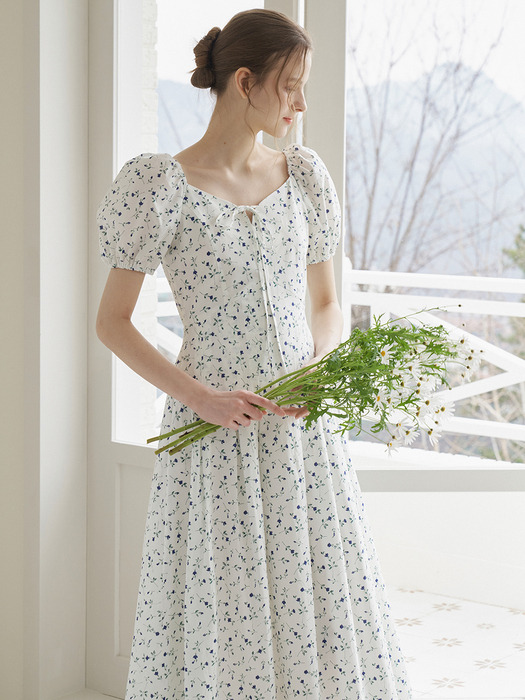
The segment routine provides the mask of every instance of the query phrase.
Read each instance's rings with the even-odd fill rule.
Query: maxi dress
[[[151,487],[126,700],[290,700],[295,697],[322,700],[410,700],[412,691],[347,441],[331,418],[321,418],[307,430],[302,420],[270,414],[237,431],[223,428],[171,457],[166,451],[157,456]],[[161,262],[184,325],[183,343],[176,365],[193,377],[218,390],[257,389],[270,380],[305,364],[315,353],[305,314],[306,266],[332,257],[340,239],[340,208],[334,184],[318,153],[296,143],[283,148],[290,177],[256,206],[239,206],[187,184],[182,166],[169,154],[143,153],[125,162],[97,211],[101,255],[110,266],[153,274]],[[194,421],[198,416],[177,400],[167,396],[161,432]]]

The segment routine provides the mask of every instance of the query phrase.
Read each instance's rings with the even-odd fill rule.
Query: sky
[[[241,0],[193,0],[189,2],[185,0],[157,0],[158,14],[157,20],[158,42],[158,74],[160,79],[169,79],[179,82],[189,82],[189,72],[195,67],[193,52],[193,47],[214,26],[223,27],[232,16],[238,12],[257,7],[264,7],[264,3],[252,3]]]
[[[384,75],[381,58],[385,42],[385,29],[389,23],[397,47],[409,47],[398,65],[394,77],[399,80],[414,80],[431,64],[439,47],[440,58],[457,56],[463,17],[466,28],[461,53],[463,62],[476,69],[503,27],[502,35],[485,68],[486,73],[500,88],[525,105],[525,0],[348,0],[348,35],[351,40],[363,26],[361,62],[365,62],[371,82],[379,82]],[[239,0],[194,0],[190,2],[178,0],[158,0],[158,68],[159,78],[189,83],[189,72],[193,67],[193,46],[214,26],[222,27],[237,12],[255,7],[262,7],[264,3],[256,3]],[[437,26],[440,38],[439,46],[431,34],[432,21]],[[354,81],[353,72],[349,66],[348,85]]]

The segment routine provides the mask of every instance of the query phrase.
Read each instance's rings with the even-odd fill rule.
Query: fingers
[[[230,395],[230,410],[230,414],[228,423],[223,423],[224,426],[237,430],[241,427],[249,427],[252,421],[259,421],[270,411],[282,417],[288,416],[298,419],[303,417],[309,413],[308,409],[303,406],[280,406],[270,400],[248,391],[240,391],[238,392],[232,392],[235,396]]]
[[[256,394],[253,394],[249,392],[246,392],[248,396],[247,395],[247,400],[249,403],[250,409],[259,412],[261,419],[265,413],[261,413],[260,408],[268,410],[279,415],[284,416],[285,414],[282,407],[275,403],[270,400]],[[248,413],[251,415],[250,411],[245,411]]]
[[[246,427],[250,427],[251,422],[250,418],[248,416],[242,415],[244,416],[240,416],[233,420],[233,429],[237,429],[242,426]]]
[[[306,407],[288,406],[285,407],[286,415],[298,419],[302,418],[308,414],[310,410]]]
[[[237,409],[232,417],[232,422],[231,427],[237,430],[242,426],[247,427],[251,426],[251,421],[259,421],[267,414],[267,410],[272,410],[281,415],[285,415],[281,408],[276,404],[264,398],[250,392],[239,392],[237,405]]]
[[[294,416],[294,418],[296,414],[299,409],[297,406],[284,406],[283,409],[286,415],[289,416]]]
[[[290,416],[296,419],[302,418],[309,414],[309,409],[305,406],[278,406],[279,411],[273,411],[282,417]]]
[[[267,399],[254,395],[254,399],[259,406],[263,406],[274,413],[283,417],[290,416],[296,419],[304,418],[309,413],[309,409],[305,406],[280,406]]]
[[[282,413],[281,417],[291,417],[297,420],[301,419],[308,415],[310,411],[307,407],[288,406],[284,408],[280,406]],[[231,427],[237,431],[240,427],[250,427],[252,418],[244,415],[233,420]],[[252,420],[258,420],[257,418]]]
[[[265,416],[267,410],[283,417],[287,416],[302,417],[310,411],[304,406],[281,406],[275,403],[270,400],[250,392],[243,392],[244,398],[247,403],[243,405],[242,410],[244,415],[249,417],[253,420],[259,420]]]
[[[248,403],[243,409],[243,415],[244,415],[253,420],[260,420],[267,414],[266,410],[261,410],[256,406],[250,403]]]
[[[282,417],[291,416],[295,418],[302,417],[308,413],[304,406],[281,406],[266,398],[247,390],[229,391],[222,391],[211,388],[199,406],[193,408],[201,420],[209,423],[231,429],[237,430],[241,427],[249,427],[252,421],[259,421],[270,412]]]

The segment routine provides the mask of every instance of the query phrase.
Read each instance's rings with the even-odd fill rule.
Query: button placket
[[[256,206],[246,205],[240,205],[226,209],[216,218],[217,225],[229,232],[235,227],[235,215],[250,211],[252,215],[252,220],[246,215],[250,225],[248,229],[249,233],[253,238],[255,243],[255,252],[257,268],[261,285],[265,315],[268,327],[273,329],[274,339],[278,346],[282,364],[284,364],[284,357],[274,316],[274,307],[271,292],[271,284],[269,272],[263,251],[267,250],[267,243],[264,228],[262,227],[263,219]],[[267,337],[268,357],[272,358],[270,334]]]

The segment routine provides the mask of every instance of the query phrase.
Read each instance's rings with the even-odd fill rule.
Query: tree
[[[523,216],[525,200],[520,170],[525,164],[525,156],[518,137],[522,132],[525,113],[521,105],[499,91],[483,71],[500,41],[503,29],[497,28],[478,66],[470,69],[463,61],[464,46],[469,28],[465,15],[459,19],[454,47],[439,25],[435,3],[419,16],[410,33],[402,35],[399,26],[407,21],[406,6],[381,3],[385,18],[381,60],[376,61],[376,75],[369,70],[371,30],[381,31],[376,14],[363,14],[362,22],[350,29],[350,70],[354,85],[348,92],[346,219],[346,251],[355,268],[440,272],[446,255],[448,273],[498,275],[502,273],[502,241],[509,240],[517,218]],[[423,30],[426,21],[427,35],[436,45],[430,64],[411,47]],[[411,83],[396,80],[399,68],[408,58],[421,63],[422,75]]]

